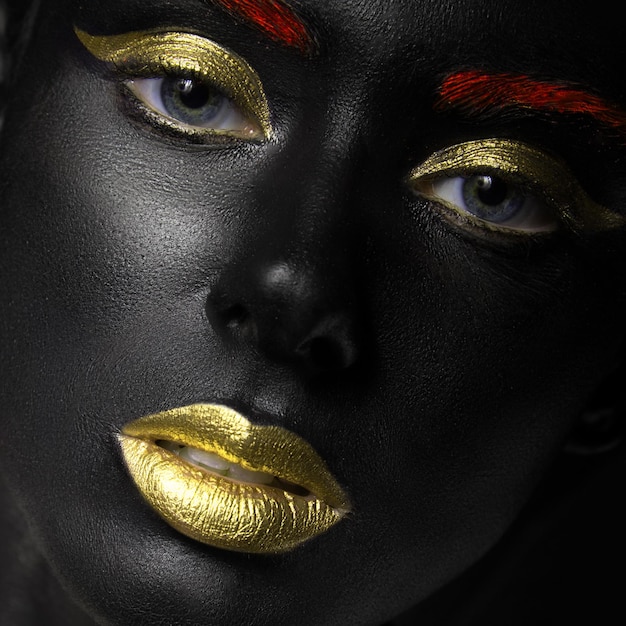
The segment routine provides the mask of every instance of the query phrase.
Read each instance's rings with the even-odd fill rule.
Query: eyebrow
[[[521,74],[499,73],[487,73],[476,70],[455,72],[444,79],[440,87],[434,110],[454,109],[471,116],[482,115],[513,108],[552,112],[562,114],[571,114],[586,115],[621,135],[626,136],[626,112],[604,99],[579,87],[565,83],[545,81]]]
[[[273,40],[296,49],[307,57],[315,51],[316,46],[314,37],[300,16],[282,0],[210,0],[231,14],[242,19],[267,35]]]

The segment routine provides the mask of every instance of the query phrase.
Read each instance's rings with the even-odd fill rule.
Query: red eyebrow
[[[571,85],[535,79],[525,75],[503,73],[493,74],[472,70],[454,73],[447,77],[441,85],[435,107],[436,111],[453,107],[471,115],[473,115],[514,107],[528,108],[566,114],[581,114],[590,116],[603,125],[607,126],[621,134],[626,134],[626,113],[616,106],[593,94]]]
[[[262,31],[272,39],[294,48],[306,55],[312,53],[314,47],[314,38],[302,20],[294,11],[281,0],[212,0],[220,5],[230,13],[242,18]]]

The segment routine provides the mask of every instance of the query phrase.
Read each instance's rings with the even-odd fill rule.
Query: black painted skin
[[[626,205],[625,141],[584,119],[519,116],[477,121],[432,112],[433,96],[443,75],[473,67],[567,80],[626,107],[624,39],[602,2],[389,0],[301,1],[301,11],[318,36],[320,55],[308,60],[212,6],[191,0],[43,2],[9,95],[0,147],[1,401],[2,528],[7,540],[3,548],[1,624],[335,625],[442,624],[542,623],[539,599],[560,598],[556,584],[579,555],[583,566],[592,531],[549,559],[524,565],[529,527],[564,536],[545,511],[591,479],[594,493],[609,479],[596,470],[616,461],[615,450],[582,467],[574,481],[561,452],[594,393],[621,361],[625,334],[624,230],[575,236],[565,229],[546,237],[493,235],[449,223],[435,204],[411,193],[404,180],[409,170],[438,149],[469,139],[508,136],[561,155],[593,198],[618,212]],[[328,532],[287,554],[270,557],[231,553],[198,544],[173,531],[144,504],[123,467],[115,436],[125,422],[146,414],[196,402],[227,402],[260,423],[280,424],[303,436],[319,451],[353,501],[354,513]],[[91,32],[111,33],[163,26],[196,30],[243,56],[259,73],[270,103],[274,140],[201,148],[150,127],[129,114],[116,83],[73,36],[73,24]],[[507,601],[477,617],[477,601],[508,577]],[[612,471],[612,481],[593,504],[610,537],[607,501],[624,486]],[[314,335],[315,349],[301,355],[294,347]],[[543,595],[538,580],[548,572],[553,590]],[[537,497],[555,474],[549,497]]]

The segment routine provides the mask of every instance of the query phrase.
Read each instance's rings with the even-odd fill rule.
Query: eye
[[[451,146],[436,152],[410,172],[406,182],[414,193],[431,201],[439,207],[443,216],[466,228],[479,228],[511,234],[526,234],[551,232],[565,226],[574,231],[619,228],[625,223],[622,216],[594,202],[583,189],[565,163],[556,156],[519,141],[491,138],[471,141]]]
[[[115,75],[119,76],[131,99],[131,103],[156,128],[162,127],[187,139],[208,144],[227,137],[255,140],[268,139],[271,135],[269,106],[258,74],[242,57],[206,38],[192,33],[165,31],[139,31],[116,35],[91,35],[76,28],[76,35],[85,48],[97,59],[107,64]]]
[[[436,178],[422,181],[414,186],[415,190],[431,198],[442,202],[460,214],[465,214],[483,222],[503,228],[513,229],[529,232],[542,232],[556,230],[558,223],[553,212],[545,203],[519,185],[508,182],[501,176],[478,173],[473,175]]]
[[[176,77],[158,77],[156,78],[141,78],[129,80],[125,83],[132,94],[149,109],[158,115],[162,116],[172,124],[180,125],[183,129],[223,131],[245,137],[254,137],[258,131],[258,124],[248,118],[231,99],[210,83],[192,78]]]

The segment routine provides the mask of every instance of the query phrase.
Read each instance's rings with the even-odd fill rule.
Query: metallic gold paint
[[[626,222],[625,218],[594,202],[582,188],[563,161],[530,145],[514,140],[491,138],[470,141],[448,147],[436,152],[411,171],[408,177],[408,184],[417,192],[428,197],[428,182],[443,176],[451,177],[473,174],[500,175],[507,181],[521,186],[536,194],[558,212],[562,220],[575,231],[612,229],[623,226]],[[493,225],[485,226],[493,230],[515,230]]]
[[[254,69],[242,58],[206,38],[190,33],[140,31],[108,36],[94,36],[75,28],[77,37],[89,52],[98,59],[114,66],[122,73],[130,77],[153,77],[157,75],[168,74],[198,77],[214,85],[230,98],[247,114],[253,117],[258,124],[262,138],[269,138],[271,131],[269,107],[260,79]],[[204,134],[227,134],[229,131],[208,131]]]
[[[126,465],[137,487],[149,505],[176,530],[198,541],[223,549],[255,553],[278,553],[291,549],[325,531],[342,519],[349,509],[348,499],[320,457],[306,441],[282,427],[254,425],[236,411],[221,405],[197,404],[143,417],[125,426],[119,439]],[[312,494],[303,496],[265,485],[243,483],[213,474],[189,463],[155,444],[156,440],[168,440],[217,454],[250,469],[267,472],[308,489]]]

